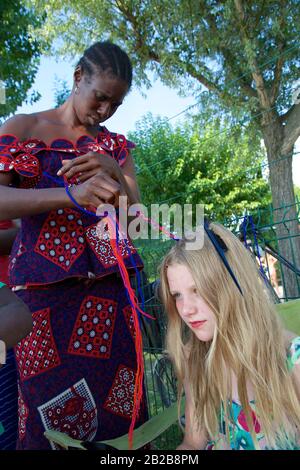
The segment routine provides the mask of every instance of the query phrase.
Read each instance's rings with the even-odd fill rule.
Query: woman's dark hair
[[[95,67],[100,72],[108,71],[109,72],[116,77],[121,79],[128,84],[128,89],[130,89],[132,81],[132,64],[127,54],[118,46],[108,41],[103,42],[97,42],[84,51],[84,53],[77,65],[81,66],[83,72],[89,76],[92,76],[95,72]]]

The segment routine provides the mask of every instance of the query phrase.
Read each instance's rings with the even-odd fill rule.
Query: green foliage
[[[65,55],[72,56],[79,54],[94,41],[110,38],[126,48],[134,62],[137,82],[149,84],[147,72],[152,69],[166,85],[178,87],[184,94],[196,94],[203,91],[203,84],[208,90],[202,94],[200,102],[207,103],[207,95],[218,94],[221,99],[222,105],[244,115],[246,109],[256,112],[258,108],[258,99],[252,75],[254,59],[262,72],[266,87],[270,92],[274,83],[278,56],[282,54],[283,67],[281,71],[279,92],[276,106],[278,111],[291,105],[290,85],[298,78],[299,57],[298,52],[299,24],[298,17],[298,0],[277,0],[243,2],[245,14],[247,30],[251,31],[251,36],[245,40],[242,28],[237,27],[240,20],[233,0],[220,1],[212,0],[120,0],[113,2],[106,0],[48,0],[46,7],[43,0],[31,0],[30,4],[35,5],[38,11],[46,11],[47,20],[40,33],[51,45],[58,36],[60,39],[58,48],[56,43],[54,49]],[[218,102],[209,100],[211,106],[216,106]]]
[[[55,91],[54,95],[55,105],[56,108],[62,105],[66,100],[69,96],[71,92],[66,81],[64,80],[57,80]]]
[[[165,119],[160,118],[154,119],[150,114],[137,124],[136,131],[130,134],[130,138],[138,145],[134,152],[134,156],[137,167],[137,176],[142,195],[142,201],[147,207],[151,204],[165,202],[170,205],[174,203],[185,204],[203,203],[207,214],[221,221],[233,214],[242,214],[245,209],[252,210],[268,204],[270,200],[270,192],[268,184],[262,176],[261,165],[265,157],[259,139],[247,135],[246,131],[240,130],[235,133],[228,134],[219,122],[202,129],[196,126],[190,127],[186,124],[181,127],[174,127]]]
[[[17,108],[26,100],[33,103],[39,99],[39,93],[32,92],[30,97],[27,97],[27,93],[34,81],[35,76],[38,69],[40,53],[39,43],[37,39],[33,39],[30,31],[42,24],[41,16],[36,15],[31,6],[26,8],[21,0],[1,0],[0,11],[0,21],[1,25],[0,38],[0,79],[4,84],[5,88],[6,100],[6,104],[0,104],[0,119],[15,112]]]

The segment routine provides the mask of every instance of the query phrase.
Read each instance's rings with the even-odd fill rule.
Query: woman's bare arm
[[[141,203],[141,199],[139,190],[137,182],[134,164],[133,158],[130,152],[129,151],[126,161],[122,167],[122,172],[124,176],[127,186],[126,191],[129,196],[129,204]]]
[[[0,289],[0,338],[5,344],[7,349],[13,347],[22,339],[29,334],[32,328],[32,319],[31,314],[27,306],[8,288],[5,286]]]
[[[19,229],[18,227],[11,227],[13,228],[5,229],[0,229],[0,256],[7,255],[9,255],[15,239]]]
[[[184,387],[186,400],[185,409],[185,431],[184,438],[181,444],[177,448],[177,450],[198,450],[205,449],[208,439],[206,431],[201,429],[197,429],[195,417],[195,410],[193,404],[189,385],[187,379],[184,382]]]
[[[64,188],[34,189],[19,189],[8,187],[13,181],[14,176],[13,172],[7,173],[0,172],[0,220],[19,218],[31,215],[35,215],[64,207],[71,208],[75,206],[66,193]],[[72,189],[72,194],[78,204],[84,207],[91,205],[97,208],[101,204],[115,200],[119,193],[120,185],[115,181],[103,170],[84,183],[77,186]],[[33,116],[16,116],[5,123],[0,129],[0,134],[13,134],[23,141],[30,133],[29,128],[30,124],[34,125]]]

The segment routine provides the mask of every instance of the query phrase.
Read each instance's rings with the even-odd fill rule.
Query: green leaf
[[[81,445],[81,441],[73,439],[67,435],[63,433],[56,431],[49,430],[51,431],[45,431],[44,435],[48,440],[58,445],[67,450],[69,447],[73,447],[77,449],[83,450],[87,450]]]
[[[133,437],[133,450],[136,450],[144,446],[158,437],[177,421],[178,417],[178,406],[176,402],[174,404],[146,422],[138,428],[134,430]],[[46,431],[44,434],[47,439],[59,445],[65,449],[67,449],[71,447],[82,450],[86,450],[84,446],[84,441],[75,440],[63,433],[55,431]],[[118,450],[128,450],[128,434],[123,435],[123,436],[110,440],[95,442],[93,447],[96,449],[98,443],[107,445],[113,447]],[[184,409],[185,399],[183,398],[181,402],[181,409]]]

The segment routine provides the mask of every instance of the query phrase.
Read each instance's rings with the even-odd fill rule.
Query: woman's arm
[[[14,172],[5,173],[0,171],[0,220],[19,218],[26,216],[38,214],[65,207],[74,209],[74,205],[67,195],[64,188],[34,189],[19,189],[8,187],[13,181],[14,176]],[[118,196],[120,192],[120,184],[112,178],[107,171],[101,169],[94,176],[84,183],[72,188],[71,192],[77,203],[83,207],[92,206],[97,207],[104,202],[113,202]],[[0,129],[0,134],[13,134],[21,140],[25,140],[30,133],[30,123],[34,126],[33,117],[24,115],[22,116],[16,116],[5,123]]]
[[[32,318],[29,310],[22,300],[17,297],[10,289],[4,286],[0,290],[0,338],[5,344],[7,349],[14,347],[19,341],[29,334],[32,328]]]
[[[70,207],[71,203],[64,190],[60,188],[56,189],[45,189],[41,190],[27,189],[19,189],[8,187],[14,181],[14,173],[12,171],[8,173],[0,172],[0,220],[12,219],[37,214],[62,207]],[[30,115],[17,115],[5,122],[0,128],[0,135],[9,134],[15,135],[21,141],[25,140],[30,133],[30,127],[34,127],[36,119]]]
[[[11,227],[13,228],[3,229],[0,228],[0,256],[7,255],[9,255],[15,239],[19,229],[18,227]]]
[[[127,192],[129,199],[129,204],[141,203],[141,199],[137,181],[136,176],[133,158],[130,152],[129,153],[126,160],[126,161],[122,167],[122,172],[124,176],[127,186]]]
[[[207,434],[205,430],[197,429],[195,417],[195,410],[193,404],[189,385],[186,379],[184,385],[185,395],[186,399],[185,412],[185,432],[183,441],[177,448],[177,450],[198,450],[205,449],[207,442],[208,438]]]
[[[40,190],[30,189],[18,189],[5,186],[9,184],[7,180],[7,175],[0,174],[0,220],[20,218],[31,215],[35,215],[55,209],[58,209],[64,207],[73,207],[73,203],[71,202],[63,188],[39,189]]]

